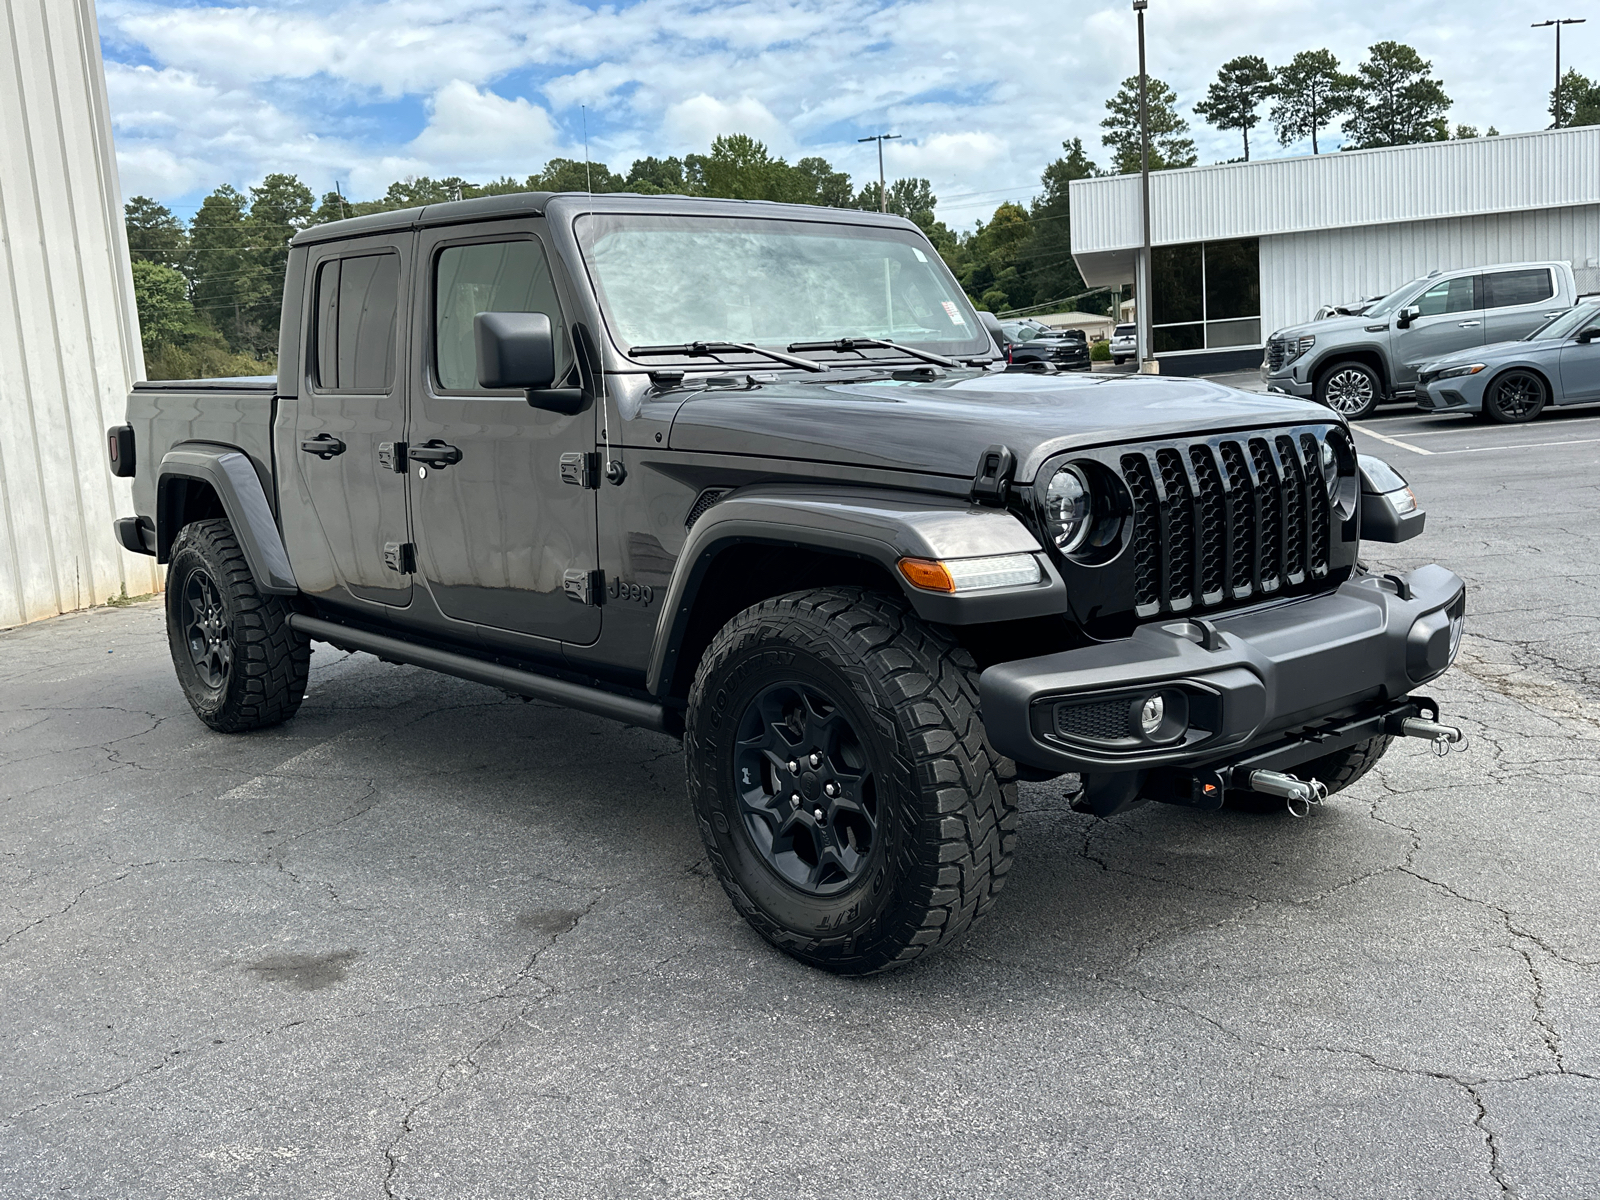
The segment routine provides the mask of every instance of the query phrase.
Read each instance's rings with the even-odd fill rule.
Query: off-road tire
[[[772,598],[737,614],[717,633],[698,666],[686,713],[687,785],[710,864],[734,906],[766,940],[804,963],[853,976],[898,967],[954,942],[992,907],[1012,862],[1018,815],[1015,765],[988,746],[979,712],[977,670],[970,655],[945,633],[920,621],[899,599],[855,587],[829,587]],[[763,692],[786,686],[790,679],[825,690],[861,732],[860,741],[878,784],[878,823],[862,874],[837,893],[820,897],[781,877],[750,832],[733,770],[739,729]]]
[[[1372,368],[1359,361],[1345,360],[1333,364],[1319,374],[1314,386],[1314,399],[1351,420],[1359,420],[1371,415],[1385,397],[1381,379]]]
[[[1394,739],[1389,734],[1376,737],[1288,769],[1290,773],[1302,779],[1317,779],[1325,785],[1330,796],[1350,786],[1367,774],[1380,760]],[[1286,811],[1285,800],[1249,790],[1230,790],[1226,796],[1228,807],[1244,811],[1263,813]]]
[[[234,733],[269,727],[293,717],[305,694],[310,658],[310,640],[289,627],[290,609],[284,597],[260,593],[227,520],[211,519],[185,525],[173,542],[167,580],[166,605],[169,646],[180,685],[197,716],[215,731]],[[186,632],[193,628],[190,595],[208,579],[220,604],[219,641],[224,644],[231,662],[216,672],[221,682],[207,683],[191,649]]]

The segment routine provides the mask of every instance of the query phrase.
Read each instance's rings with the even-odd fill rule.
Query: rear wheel
[[[173,543],[168,573],[166,602],[169,646],[180,685],[197,716],[214,730],[238,732],[279,724],[294,714],[305,694],[310,654],[309,640],[288,627],[289,606],[282,597],[260,593],[227,520],[213,519],[185,525]]]
[[[738,614],[718,633],[699,666],[689,700],[686,734],[688,785],[711,867],[738,910],[767,941],[806,963],[844,974],[864,974],[904,964],[955,940],[991,907],[1011,864],[1017,817],[1015,766],[988,747],[978,710],[976,669],[968,653],[891,598],[854,588],[825,588],[774,598]]]
[[[1536,418],[1548,402],[1549,390],[1544,380],[1530,371],[1514,369],[1493,380],[1486,390],[1482,410],[1486,418],[1492,422],[1506,424],[1530,422]]]
[[[1381,380],[1371,367],[1356,361],[1345,361],[1334,364],[1317,379],[1314,391],[1316,400],[1350,420],[1356,420],[1368,416],[1376,409],[1383,395]]]

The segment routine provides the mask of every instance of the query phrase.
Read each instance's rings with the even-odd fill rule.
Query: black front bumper
[[[1362,736],[1376,736],[1403,709],[1411,691],[1442,673],[1453,662],[1464,620],[1465,584],[1450,571],[1432,564],[1405,576],[1362,576],[1329,593],[1211,620],[1177,620],[1146,625],[1128,639],[989,667],[979,681],[985,726],[992,747],[1035,772],[1143,776],[1155,770],[1214,768],[1247,761],[1280,766],[1318,756]],[[1141,707],[1155,694],[1163,698],[1164,723],[1151,735],[1141,731]]]

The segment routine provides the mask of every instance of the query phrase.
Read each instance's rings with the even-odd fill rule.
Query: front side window
[[[1486,290],[1485,307],[1496,308],[1540,303],[1549,299],[1555,294],[1550,270],[1546,268],[1490,273],[1485,276]]]
[[[891,339],[953,355],[990,353],[989,339],[965,295],[926,240],[911,231],[875,226],[772,219],[629,214],[588,214],[578,218],[576,229],[612,333],[624,348],[721,341],[781,348],[793,343],[854,337]]]
[[[556,380],[562,379],[569,369],[572,354],[548,261],[541,243],[526,238],[446,247],[436,259],[434,328],[436,372],[439,386],[446,391],[478,391],[474,318],[482,312],[537,312],[549,315],[555,348]]]
[[[395,370],[399,281],[399,257],[393,253],[328,260],[318,267],[316,290],[316,384],[323,391],[385,392],[392,386]]]
[[[1466,276],[1439,282],[1428,289],[1415,301],[1422,317],[1474,311],[1474,277]]]

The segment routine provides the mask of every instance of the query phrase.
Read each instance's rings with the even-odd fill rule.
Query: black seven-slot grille
[[[1322,444],[1317,435],[1297,430],[1296,434],[1261,432],[1158,447],[1142,447],[1122,453],[1118,465],[1132,501],[1130,530],[1136,612],[1140,617],[1226,605],[1255,596],[1270,597],[1328,576],[1331,509],[1321,470]]]

